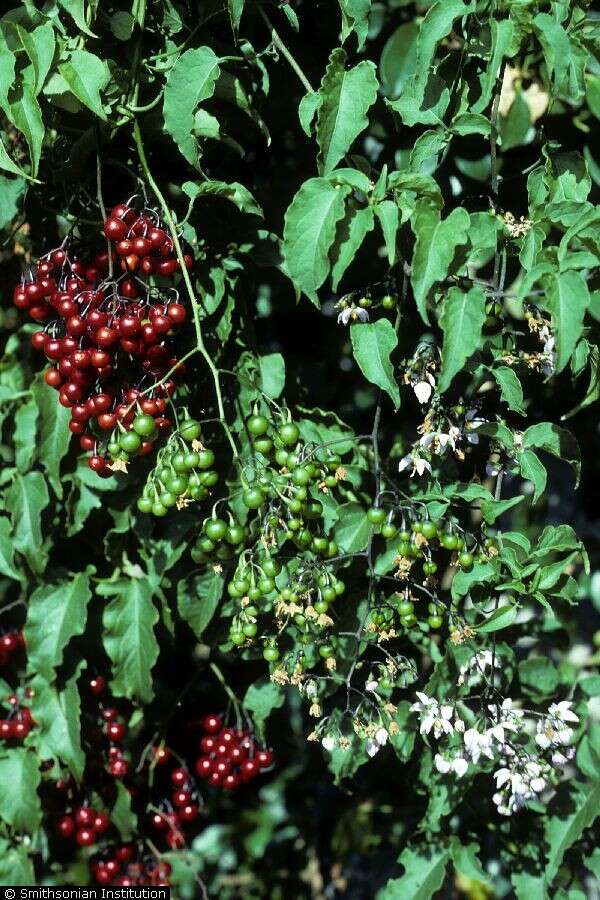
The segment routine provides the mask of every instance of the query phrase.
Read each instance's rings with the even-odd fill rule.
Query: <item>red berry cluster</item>
[[[107,848],[101,856],[94,857],[90,862],[91,873],[99,885],[127,887],[132,886],[168,886],[171,872],[171,865],[165,861],[158,861],[155,857],[148,854],[138,855],[133,845],[125,844]]]
[[[170,801],[163,800],[151,815],[150,820],[151,827],[156,831],[163,832],[167,845],[172,849],[177,849],[185,846],[185,838],[181,829],[195,821],[199,815],[201,801],[190,773],[184,766],[180,765],[172,769],[170,774],[171,794]],[[172,758],[169,750],[163,747],[154,749],[154,764],[163,766]]]
[[[170,239],[147,212],[138,215],[132,207],[121,204],[114,208],[105,223],[105,233],[114,240],[118,234],[131,234],[141,254],[120,257],[122,238],[111,261],[107,252],[98,253],[90,265],[70,254],[64,246],[40,258],[35,270],[15,288],[13,298],[17,307],[28,312],[35,321],[45,323],[44,328],[32,335],[32,347],[43,352],[54,365],[45,372],[46,383],[58,391],[60,404],[71,410],[70,432],[79,437],[81,449],[90,453],[89,466],[101,476],[110,476],[106,453],[147,454],[160,434],[170,429],[171,421],[163,415],[169,398],[176,389],[172,377],[153,388],[155,383],[176,367],[178,377],[185,371],[174,354],[170,339],[187,318],[186,308],[177,301],[176,291],[170,297],[135,274],[172,276],[178,266]],[[131,426],[139,415],[153,418],[155,423],[144,421],[140,434]],[[109,277],[110,266],[120,260],[124,273]],[[185,262],[193,263],[188,254]]]
[[[9,708],[9,714],[4,718],[0,719],[0,741],[8,741],[21,742],[26,738],[34,725],[30,709],[20,703],[18,696],[15,694],[11,694],[6,698],[6,702]],[[32,696],[31,692],[27,689],[26,696]]]
[[[264,769],[269,768],[273,763],[273,753],[269,750],[260,748],[251,732],[224,727],[221,716],[212,714],[204,717],[201,724],[204,735],[199,742],[202,755],[197,758],[195,765],[196,773],[211,785],[229,790],[235,790],[244,782],[250,782]]]
[[[64,839],[74,839],[79,846],[85,847],[92,846],[97,843],[99,837],[105,833],[110,826],[110,818],[107,812],[94,809],[92,806],[86,804],[76,807],[73,811],[62,816],[57,823],[56,828],[57,834]]]
[[[4,718],[0,718],[0,741],[22,742],[29,733],[34,725],[30,709],[22,703],[17,693],[10,693],[0,705],[8,707],[8,713]],[[4,667],[14,662],[16,656],[26,649],[23,633],[17,630],[13,630],[3,634],[0,638],[0,666]],[[22,692],[25,698],[30,699],[35,695],[31,688],[25,688]]]
[[[121,270],[128,273],[139,272],[145,276],[156,274],[170,278],[180,266],[174,251],[173,241],[161,224],[156,211],[146,208],[139,214],[129,204],[119,204],[112,209],[103,226],[104,233],[109,240],[115,244],[115,249],[118,256]],[[184,254],[184,261],[188,269],[192,266],[193,260],[190,254]]]
[[[106,760],[106,771],[116,779],[124,779],[129,773],[130,766],[123,747],[123,743],[127,734],[127,727],[116,707],[99,702],[99,708],[98,727],[95,734],[95,743],[100,744],[104,741],[108,741],[108,747],[103,748],[103,754]],[[88,687],[92,694],[99,696],[106,691],[106,682],[103,676],[98,675],[90,680]]]
[[[0,637],[0,668],[9,664],[13,655],[25,647],[23,635],[20,631],[13,630],[5,633]]]

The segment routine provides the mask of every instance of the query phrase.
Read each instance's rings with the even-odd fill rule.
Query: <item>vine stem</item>
[[[233,453],[235,461],[240,457],[225,415],[223,398],[218,369],[205,345],[200,316],[200,308],[184,258],[175,222],[169,206],[164,196],[160,190],[150,170],[146,156],[139,124],[136,118],[133,124],[134,138],[141,166],[147,180],[159,202],[167,225],[169,229],[183,278],[192,308],[196,337],[197,348],[203,357],[212,375],[219,414],[219,418]]]
[[[315,92],[310,82],[300,66],[290,52],[262,7],[259,7],[259,12],[270,32],[273,45],[279,50],[294,71],[305,88],[307,92],[312,93]]]

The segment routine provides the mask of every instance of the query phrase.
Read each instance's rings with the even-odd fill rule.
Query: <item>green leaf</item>
[[[20,206],[20,202],[25,193],[26,187],[26,181],[23,177],[15,178],[10,178],[0,175],[0,229],[5,228],[17,216]]]
[[[497,573],[495,567],[489,563],[481,563],[477,562],[470,571],[465,571],[457,570],[452,580],[451,591],[452,598],[454,599],[467,595],[474,584],[489,583],[493,579],[497,577]]]
[[[16,830],[32,834],[37,830],[41,822],[41,806],[38,791],[41,779],[37,755],[24,748],[16,748],[9,750],[3,750],[3,754],[0,758],[0,818]]]
[[[245,695],[243,702],[245,709],[251,712],[259,736],[264,740],[264,726],[273,709],[279,708],[284,704],[285,696],[281,687],[266,678],[262,678],[250,685]]]
[[[45,469],[50,483],[59,499],[63,497],[63,486],[60,476],[60,465],[70,446],[70,433],[68,429],[68,423],[70,419],[70,411],[57,403],[55,391],[46,385],[43,379],[39,379],[31,386],[40,412],[40,431],[36,445],[36,458]]]
[[[186,160],[193,165],[197,164],[198,150],[196,141],[192,134],[194,123],[194,113],[199,104],[213,96],[217,79],[220,73],[219,59],[208,46],[188,50],[179,57],[168,75],[164,93],[163,110],[165,131],[171,136]]]
[[[317,91],[312,91],[304,95],[299,104],[298,110],[298,114],[301,126],[307,137],[310,137],[312,132],[312,122],[322,102],[322,95]]]
[[[30,733],[28,740],[34,744],[41,760],[60,759],[67,765],[77,781],[81,781],[85,765],[85,755],[81,747],[81,733],[80,718],[81,706],[77,683],[80,673],[79,669],[72,678],[66,682],[64,690],[59,691],[40,676],[36,676],[31,684],[35,692],[31,705],[31,712],[37,727]],[[79,664],[81,669],[86,664]]]
[[[559,811],[556,815],[550,814],[545,826],[545,838],[548,848],[547,855],[548,863],[544,874],[548,884],[551,885],[560,867],[564,854],[581,836],[584,830],[592,825],[596,818],[600,813],[600,784],[590,785],[584,785],[577,782],[563,785],[563,794],[568,793],[569,803],[569,812]]]
[[[86,11],[85,0],[58,0],[60,6],[68,12],[73,19],[79,30],[92,37],[95,37],[94,33],[89,29],[86,20]]]
[[[37,403],[32,399],[19,406],[14,416],[15,427],[13,438],[15,449],[15,463],[20,472],[26,472],[30,468],[35,452],[35,439],[38,410]]]
[[[33,177],[37,176],[45,129],[39,104],[35,96],[33,88],[29,84],[24,84],[18,98],[11,105],[11,117],[15,125],[23,134],[29,147],[31,168]]]
[[[492,373],[497,382],[500,389],[501,398],[508,406],[512,411],[524,416],[527,414],[523,404],[524,400],[522,386],[520,381],[513,369],[507,366],[501,366],[492,370]]]
[[[41,91],[51,66],[54,54],[55,44],[54,29],[49,22],[30,30],[17,25],[16,30],[20,41],[31,61],[34,74],[33,87],[35,96]]]
[[[6,494],[7,505],[11,512],[13,524],[13,539],[15,549],[25,557],[31,569],[38,574],[44,571],[47,555],[43,548],[43,541],[41,527],[41,514],[48,504],[49,498],[47,487],[42,474],[33,470],[25,475],[17,474]]]
[[[20,575],[14,564],[14,549],[11,537],[11,528],[9,520],[4,516],[0,516],[0,574],[16,581],[20,580]]]
[[[377,900],[429,900],[441,887],[444,881],[449,854],[448,848],[434,845],[431,841],[412,847],[406,847],[401,854],[399,861],[404,867],[405,873],[401,878],[389,880],[385,887],[377,895]]]
[[[389,104],[401,117],[408,126],[420,121],[429,124],[439,124],[439,116],[434,114],[433,121],[418,114],[422,106],[430,77],[432,64],[439,42],[451,32],[454,23],[457,18],[466,16],[473,11],[475,4],[462,2],[462,0],[437,0],[428,10],[426,15],[420,26],[417,47],[417,59],[414,69],[414,75],[406,82],[400,99]]]
[[[554,17],[546,13],[538,13],[533,20],[533,27],[543,50],[547,66],[552,79],[553,93],[556,97],[562,86],[567,72],[572,50],[569,37],[563,26],[556,21]]]
[[[482,331],[486,318],[485,305],[486,301],[484,291],[479,287],[473,287],[466,293],[453,286],[448,292],[443,302],[439,324],[444,333],[444,340],[442,350],[442,362],[438,386],[440,393],[448,389],[455,375],[462,370],[467,360],[480,348]]]
[[[551,314],[553,329],[556,340],[556,371],[561,372],[568,364],[583,330],[583,322],[586,310],[590,302],[589,290],[585,281],[580,273],[575,271],[567,271],[554,274],[546,283],[545,306]]]
[[[259,367],[262,391],[271,399],[275,399],[281,395],[285,385],[285,363],[284,358],[281,353],[273,353],[259,357]]]
[[[388,39],[383,49],[380,61],[380,75],[386,96],[393,99],[401,95],[403,88],[416,73],[417,69],[417,52],[420,29],[416,22],[412,21],[399,26]]]
[[[390,355],[398,345],[398,337],[390,321],[386,317],[371,323],[353,324],[350,329],[353,355],[361,371],[367,380],[385,390],[392,400],[396,409],[400,406],[399,388],[394,376]]]
[[[527,695],[538,701],[548,697],[553,697],[560,682],[560,677],[556,668],[548,658],[534,655],[520,661],[518,665],[519,680],[523,689]]]
[[[0,883],[5,886],[12,886],[35,885],[35,875],[33,865],[27,851],[27,847],[21,844],[3,851],[0,857]]]
[[[396,241],[399,224],[399,209],[397,204],[390,200],[383,200],[374,207],[375,214],[380,222],[385,240],[389,263],[390,267],[394,265],[396,256]]]
[[[128,41],[131,37],[135,24],[135,19],[130,13],[123,11],[117,11],[110,18],[110,24],[111,30],[117,40],[124,41]]]
[[[474,842],[467,844],[462,844],[459,838],[452,837],[450,847],[451,858],[456,871],[468,879],[479,882],[489,887],[491,886],[489,878],[483,869],[479,859],[480,847],[478,843]]]
[[[335,238],[337,224],[344,215],[344,201],[351,191],[350,185],[333,186],[326,178],[312,178],[304,183],[294,198],[285,215],[283,251],[288,272],[299,291],[303,291],[314,303],[318,303],[317,290],[326,279],[330,268],[328,255]]]
[[[332,51],[319,91],[322,98],[318,108],[316,134],[320,149],[318,160],[321,173],[326,174],[331,172],[348,151],[356,138],[368,125],[367,113],[377,97],[378,82],[373,63],[365,60],[349,70],[345,68],[347,56],[342,47]]]
[[[359,503],[353,501],[339,506],[337,510],[338,520],[334,529],[334,538],[343,553],[353,553],[363,551],[367,545],[371,528],[364,509]]]
[[[513,38],[514,28],[512,20],[508,18],[502,19],[490,18],[489,23],[491,38],[491,55],[487,66],[481,76],[481,94],[472,107],[472,112],[482,113],[490,103],[498,77],[502,61],[508,53]]]
[[[242,14],[243,13],[245,0],[227,0],[228,4],[228,8],[232,29],[235,33],[238,31]]]
[[[529,427],[523,434],[523,448],[539,448],[569,463],[574,469],[576,476],[576,485],[578,484],[581,470],[581,460],[579,447],[573,435],[568,431],[550,422],[543,422]]]
[[[193,590],[186,580],[180,580],[178,588],[178,608],[180,616],[189,624],[199,640],[212,619],[215,612],[223,595],[224,581],[223,577],[210,569],[193,580]]]
[[[412,226],[416,239],[413,255],[411,277],[415,301],[420,314],[424,321],[428,323],[426,306],[429,294],[434,285],[447,277],[457,247],[467,243],[470,219],[468,213],[460,207],[453,210],[445,220],[441,220],[439,210],[426,201],[422,201],[417,204]]]
[[[26,641],[28,670],[32,672],[39,672],[49,683],[55,678],[55,668],[62,663],[64,649],[72,638],[84,633],[87,616],[87,607],[91,594],[89,583],[89,573],[77,573],[71,580],[64,580],[55,584],[45,584],[37,588],[30,597],[24,631]]]
[[[512,103],[510,108],[505,116],[500,116],[499,128],[502,150],[505,152],[512,148],[525,144],[531,127],[531,120],[529,107],[522,94],[521,90],[517,89]]]
[[[519,608],[518,605],[508,604],[500,607],[487,617],[483,624],[476,626],[476,630],[480,633],[492,633],[511,626],[516,620]]]
[[[151,671],[158,657],[159,649],[154,632],[159,616],[152,601],[153,587],[146,577],[119,578],[115,581],[101,583],[98,587],[98,594],[114,597],[103,612],[104,646],[113,664],[113,679],[110,685],[114,695],[150,703],[154,694]]]
[[[263,211],[249,190],[243,185],[237,182],[228,183],[220,181],[206,181],[198,184],[194,182],[187,181],[182,184],[182,191],[194,200],[199,197],[208,196],[217,196],[234,203],[240,211],[263,217]]]
[[[374,228],[374,220],[373,209],[370,205],[359,209],[350,208],[347,212],[345,217],[338,227],[335,246],[336,257],[332,267],[332,288],[336,290],[346,270],[355,257],[366,236]]]
[[[487,524],[493,524],[497,518],[515,506],[522,502],[523,498],[521,495],[504,500],[487,499],[482,501],[481,506],[481,512]]]
[[[107,118],[102,105],[101,93],[108,84],[110,77],[107,65],[98,56],[83,50],[73,50],[67,61],[57,66],[60,73],[77,99],[103,121]]]
[[[13,161],[9,156],[4,146],[4,144],[0,139],[0,169],[2,169],[29,181],[37,181],[34,177],[25,172],[17,165]]]
[[[532,500],[535,505],[542,496],[545,490],[547,479],[547,472],[545,467],[535,452],[527,448],[520,454],[519,459],[521,474],[524,479],[531,481],[534,487],[534,492]]]
[[[368,32],[368,20],[371,7],[371,0],[338,0],[342,15],[342,41],[345,41],[352,32],[356,33],[358,44],[358,50],[362,49]]]
[[[111,822],[118,830],[123,841],[129,841],[137,831],[138,825],[137,815],[133,812],[131,805],[132,798],[130,792],[127,790],[122,782],[117,780],[116,783],[116,798],[110,814]]]

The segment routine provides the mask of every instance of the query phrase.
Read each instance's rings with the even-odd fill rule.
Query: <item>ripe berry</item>
[[[93,845],[96,841],[96,834],[93,828],[82,828],[77,831],[76,835],[76,839],[77,843],[81,846],[89,846]]]
[[[68,838],[72,837],[75,831],[75,822],[71,816],[65,815],[58,822],[56,826],[57,833],[64,838]]]
[[[171,773],[171,781],[175,786],[180,787],[184,785],[188,782],[189,778],[189,774],[187,770],[182,768],[175,768]]]

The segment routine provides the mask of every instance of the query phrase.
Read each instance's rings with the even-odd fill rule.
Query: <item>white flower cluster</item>
[[[455,737],[452,746],[441,748],[434,757],[434,764],[438,772],[462,778],[468,771],[470,765],[477,765],[481,759],[498,762],[499,766],[493,775],[496,785],[493,801],[501,815],[510,815],[540,794],[547,787],[552,767],[558,768],[574,757],[574,748],[568,746],[573,740],[572,725],[580,722],[569,700],[551,704],[547,713],[537,720],[535,741],[540,751],[536,757],[526,751],[521,743],[513,740],[515,736],[527,736],[525,711],[514,707],[511,698],[504,699],[501,704],[488,704],[485,727],[466,727],[453,706],[440,704],[438,700],[422,692],[416,692],[417,702],[411,706],[411,711],[420,714],[420,734],[432,734],[437,739],[461,735],[458,743]],[[482,673],[493,665],[490,651],[482,651],[467,665],[462,667],[459,678],[461,685],[474,670]]]
[[[487,421],[481,418],[476,409],[470,409],[465,415],[464,427],[448,424],[448,431],[436,430],[425,433],[413,447],[412,451],[401,459],[399,466],[399,472],[410,470],[410,477],[421,476],[426,472],[431,472],[431,461],[422,454],[442,456],[450,449],[456,454],[461,442],[479,444],[479,436],[475,430]],[[422,394],[424,396],[424,389],[431,387],[425,382],[421,382],[413,388],[421,401],[421,398],[417,392],[417,388],[423,387]]]

